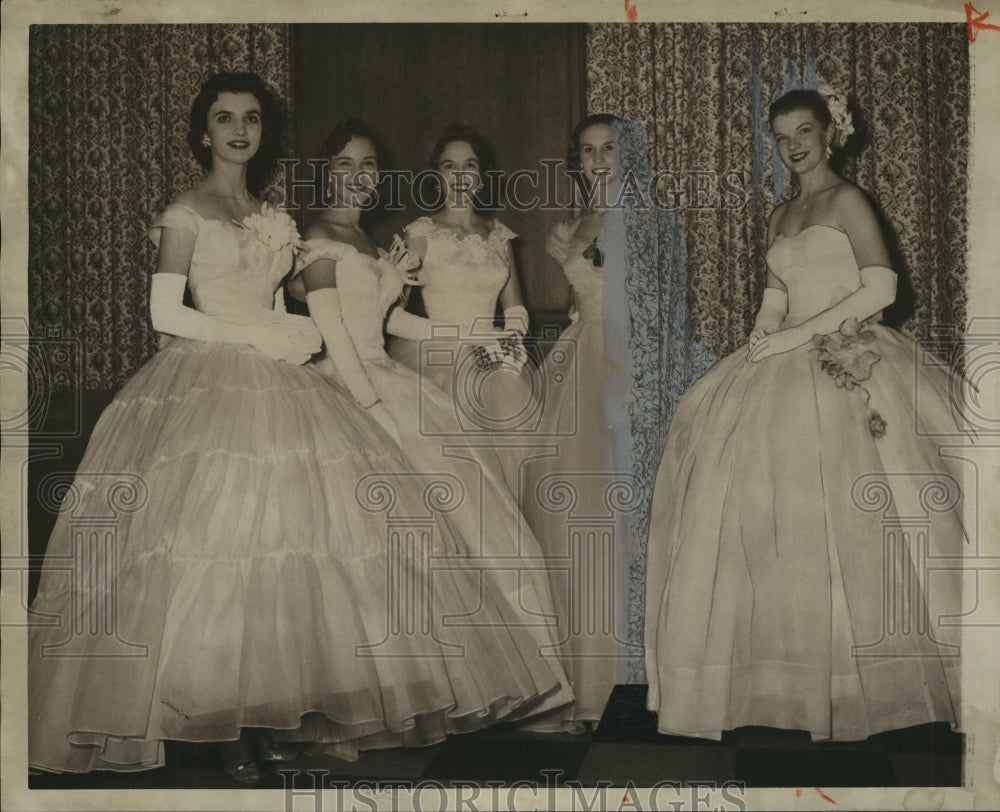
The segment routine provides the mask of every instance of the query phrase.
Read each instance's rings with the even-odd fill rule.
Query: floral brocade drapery
[[[55,389],[114,389],[122,385],[157,349],[157,337],[148,320],[148,288],[156,257],[146,234],[154,215],[202,175],[186,144],[189,108],[202,82],[215,71],[255,71],[285,100],[289,99],[290,69],[288,25],[54,25],[32,27],[29,42],[29,291],[31,332],[45,336],[55,326],[62,337],[82,342],[82,380],[57,379],[51,383]]]
[[[789,89],[829,83],[850,99],[857,130],[854,148],[839,171],[869,194],[883,215],[894,266],[900,277],[900,298],[886,320],[916,338],[931,324],[963,324],[965,311],[967,166],[970,91],[968,43],[964,24],[600,24],[587,27],[587,112],[607,112],[642,122],[648,134],[653,172],[668,171],[663,199],[676,202],[683,215],[686,238],[688,299],[692,321],[692,338],[720,357],[738,347],[748,336],[764,285],[767,219],[775,203],[793,191],[768,132],[767,109],[772,99]]]

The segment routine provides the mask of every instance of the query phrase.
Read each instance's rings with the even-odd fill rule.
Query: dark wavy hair
[[[571,134],[566,154],[567,170],[576,171],[581,169],[580,149],[579,140],[584,130],[595,125],[602,124],[610,126],[614,129],[622,126],[623,121],[614,115],[603,113],[589,115],[582,119],[574,128]]]
[[[212,165],[211,148],[203,146],[202,139],[207,130],[209,108],[223,92],[252,94],[261,105],[262,127],[262,137],[260,147],[247,164],[247,188],[255,195],[263,190],[283,150],[282,139],[285,115],[278,98],[258,75],[253,73],[214,73],[202,86],[191,107],[187,142],[199,164],[208,171]]]
[[[789,91],[773,102],[769,108],[768,120],[769,126],[773,129],[775,119],[780,115],[803,110],[809,111],[818,122],[825,128],[829,127],[832,121],[832,115],[824,98],[817,90],[799,89]]]
[[[367,123],[358,118],[351,118],[337,124],[326,138],[320,150],[320,156],[327,160],[341,152],[352,139],[361,138],[369,141],[375,149],[376,158],[380,171],[386,159],[387,152],[383,141]],[[323,166],[322,174],[324,194],[328,188],[330,167],[328,163]],[[376,196],[372,208],[377,207],[381,197],[378,188],[380,184],[376,182]]]
[[[433,147],[429,162],[430,169],[437,170],[443,153],[448,145],[455,142],[465,142],[469,144],[479,163],[483,188],[473,196],[473,205],[478,212],[499,207],[500,202],[499,197],[500,189],[497,176],[493,174],[497,171],[498,165],[493,148],[489,141],[471,126],[460,124],[451,124],[446,128]]]
[[[327,137],[320,150],[320,154],[324,159],[340,153],[353,138],[362,138],[367,140],[374,146],[377,160],[381,166],[385,158],[386,151],[382,140],[368,124],[359,118],[351,118],[337,124]]]

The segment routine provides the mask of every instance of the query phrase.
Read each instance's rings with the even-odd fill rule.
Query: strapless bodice
[[[831,226],[818,224],[807,227],[793,236],[778,235],[767,252],[767,262],[772,272],[786,287],[788,295],[788,313],[781,326],[790,327],[801,323],[836,304],[861,286],[860,272],[849,237],[844,231]]]

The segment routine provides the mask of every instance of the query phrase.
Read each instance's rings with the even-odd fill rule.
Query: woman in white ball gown
[[[511,245],[516,235],[485,209],[496,196],[493,185],[496,163],[491,146],[476,130],[462,125],[451,125],[442,133],[431,154],[430,167],[438,173],[440,208],[429,216],[421,216],[407,226],[404,234],[410,250],[421,259],[421,293],[427,316],[441,325],[431,343],[395,338],[388,349],[393,358],[428,377],[452,398],[457,431],[480,434],[487,443],[505,435],[523,439],[539,414],[532,366],[527,360],[522,340],[529,328]],[[497,447],[507,483],[514,493],[518,493],[520,452]],[[493,326],[498,307],[503,311],[503,329]]]
[[[750,725],[806,730],[816,739],[857,740],[881,731],[929,722],[958,720],[959,660],[955,628],[961,597],[957,579],[939,571],[926,578],[926,555],[959,556],[962,552],[960,471],[939,455],[930,427],[952,425],[949,376],[939,368],[917,371],[914,342],[879,324],[880,311],[894,301],[896,280],[874,211],[862,191],[833,172],[827,158],[852,130],[847,110],[831,92],[791,91],[772,104],[769,120],[781,160],[798,178],[799,194],[776,208],[768,228],[767,284],[749,344],[721,361],[687,391],[672,421],[655,488],[648,551],[646,649],[650,709],[658,713],[660,732],[716,738],[725,730]],[[913,509],[936,515],[928,548],[904,526]]]

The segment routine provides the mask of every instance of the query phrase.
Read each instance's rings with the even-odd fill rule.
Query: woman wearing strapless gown
[[[917,370],[914,342],[877,323],[881,310],[894,301],[896,281],[874,212],[863,194],[829,168],[828,157],[852,131],[846,108],[830,93],[792,91],[771,105],[770,122],[781,160],[798,177],[799,195],[778,206],[770,219],[767,284],[749,344],[721,361],[687,391],[672,421],[655,488],[648,550],[646,648],[650,709],[657,712],[660,732],[714,738],[737,726],[758,725],[809,731],[814,739],[857,740],[881,731],[936,721],[958,722],[958,642],[954,633],[961,595],[957,579],[923,571],[926,555],[962,555],[961,472],[949,466],[924,428],[950,422],[949,377],[939,368]],[[919,531],[906,529],[915,511],[935,518],[923,549]]]
[[[446,129],[435,145],[429,165],[440,174],[442,207],[431,216],[422,216],[406,227],[406,243],[422,262],[420,272],[422,300],[428,317],[441,325],[429,343],[397,338],[390,343],[389,356],[421,373],[453,399],[454,430],[488,440],[491,432],[522,437],[539,416],[532,373],[521,339],[528,331],[528,313],[524,306],[510,243],[516,235],[496,219],[485,215],[482,208],[494,195],[486,193],[484,185],[494,181],[488,173],[496,168],[488,142],[472,128],[454,125]],[[498,449],[508,486],[517,494],[520,452]],[[493,326],[498,303],[504,314],[504,329]]]
[[[418,378],[417,373],[389,358],[384,349],[383,323],[389,334],[417,340],[430,335],[434,323],[397,307],[405,283],[418,283],[409,272],[418,262],[398,238],[389,253],[377,248],[361,225],[361,215],[376,192],[375,180],[379,164],[379,140],[365,123],[353,118],[335,127],[321,149],[330,166],[330,205],[307,231],[290,289],[293,295],[308,302],[310,313],[324,338],[326,353],[316,364],[326,374],[347,386],[362,407],[367,407],[397,440],[414,470],[440,486],[436,494],[456,535],[456,547],[437,554],[450,557],[447,566],[476,572],[483,586],[481,607],[473,607],[466,618],[450,618],[441,634],[448,637],[448,624],[459,623],[471,634],[481,633],[485,645],[467,650],[467,657],[478,658],[477,668],[494,669],[503,647],[493,642],[495,637],[512,640],[517,649],[502,656],[526,664],[535,683],[530,692],[534,700],[482,719],[484,724],[533,716],[570,703],[573,696],[554,649],[556,640],[548,623],[554,611],[537,541],[523,524],[515,497],[505,485],[497,456],[487,447],[446,433],[454,418],[454,408],[444,392]]]
[[[386,516],[426,516],[426,491],[387,432],[347,392],[307,362],[322,346],[313,321],[274,310],[275,294],[291,265],[298,236],[290,218],[262,205],[251,193],[262,187],[277,155],[278,104],[263,82],[253,74],[218,74],[205,83],[193,106],[188,142],[208,174],[156,217],[150,234],[159,250],[149,301],[153,325],[173,338],[128,382],[99,419],[50,539],[29,635],[29,763],[36,771],[144,770],[164,765],[164,740],[223,742],[227,773],[238,783],[259,781],[259,760],[288,760],[297,754],[273,740],[324,741],[347,759],[365,748],[427,744],[515,711],[561,688],[553,670],[519,658],[529,644],[507,628],[441,628],[441,618],[460,618],[480,607],[480,579],[467,571],[428,572],[424,552],[393,543]],[[443,518],[418,527],[437,552],[457,549],[456,536]],[[116,546],[78,518],[104,517],[117,509]],[[398,615],[397,583],[412,589],[420,616]],[[184,287],[190,288],[195,308],[183,305]]]

